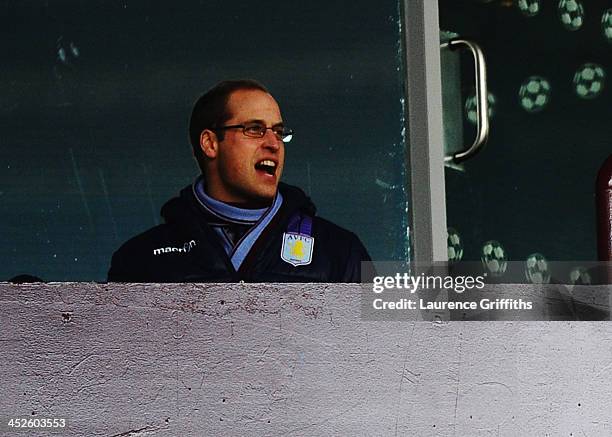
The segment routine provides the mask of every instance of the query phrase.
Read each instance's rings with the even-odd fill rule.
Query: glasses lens
[[[292,138],[293,134],[292,130],[288,128],[279,126],[279,127],[272,128],[272,129],[276,136],[284,142],[290,142]]]
[[[266,127],[262,125],[258,124],[248,124],[244,126],[244,134],[250,137],[262,137],[265,135]]]
[[[288,128],[283,128],[281,133],[277,134],[281,140],[285,143],[287,143],[291,141],[293,137],[293,130],[292,130]]]

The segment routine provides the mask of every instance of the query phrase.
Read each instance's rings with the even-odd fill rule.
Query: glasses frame
[[[241,128],[244,136],[251,138],[263,138],[267,130],[272,130],[276,137],[284,143],[290,142],[294,134],[294,130],[281,126],[285,133],[285,136],[283,137],[277,134],[274,129],[280,126],[267,127],[261,124],[257,123],[253,123],[251,124],[241,124],[222,126],[210,129],[214,131],[232,129]],[[261,134],[255,135],[251,133],[247,133],[247,128],[256,126],[262,128]],[[287,140],[285,139],[290,138]]]

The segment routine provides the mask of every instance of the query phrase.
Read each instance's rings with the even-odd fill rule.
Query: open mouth
[[[277,165],[276,163],[270,160],[262,160],[255,165],[255,169],[258,170],[262,171],[268,174],[269,175],[274,176],[276,171]]]

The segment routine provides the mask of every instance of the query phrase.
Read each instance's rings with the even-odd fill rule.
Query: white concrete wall
[[[5,425],[9,417],[66,418],[69,424],[60,435],[82,436],[281,435],[543,436],[612,436],[612,325],[608,322],[365,322],[360,319],[359,288],[349,285],[122,285],[72,284],[20,285],[0,284],[0,370],[1,374],[0,417],[4,424],[0,435],[47,435],[42,431],[10,434]]]

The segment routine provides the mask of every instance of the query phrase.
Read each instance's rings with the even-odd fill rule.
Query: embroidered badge
[[[311,263],[314,243],[314,238],[307,235],[292,233],[283,233],[283,241],[281,251],[281,259],[286,262],[294,266],[307,265]]]

